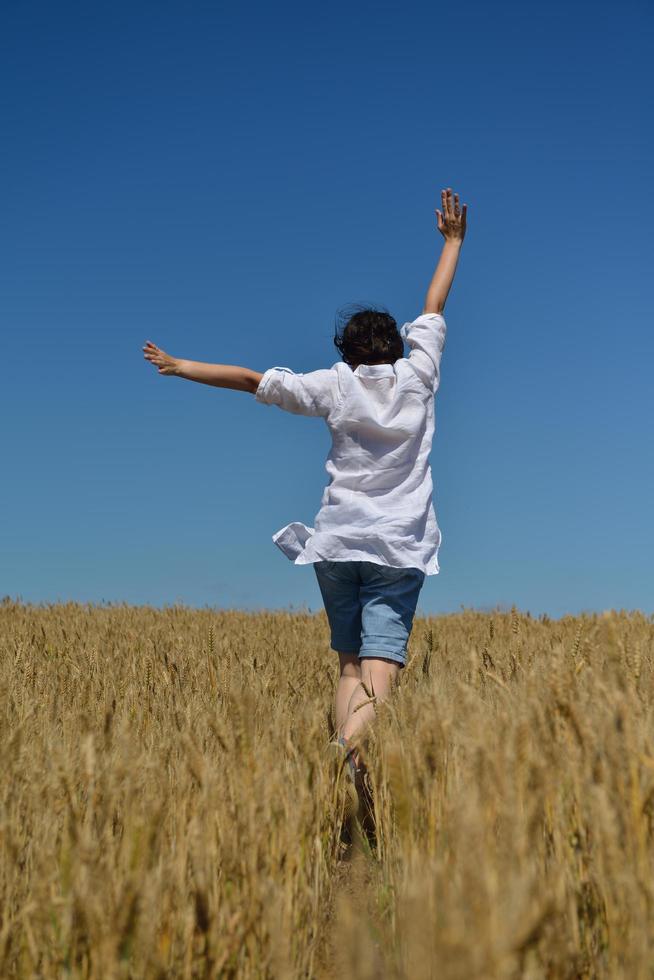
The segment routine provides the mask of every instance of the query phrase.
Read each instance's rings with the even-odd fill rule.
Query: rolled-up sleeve
[[[408,360],[414,371],[427,387],[435,393],[440,383],[440,364],[446,336],[446,323],[442,314],[429,313],[418,316],[414,321],[405,323],[400,330],[401,337],[411,349]]]
[[[294,373],[289,367],[272,367],[265,372],[254,395],[258,402],[269,405],[274,405],[293,414],[327,417],[337,405],[339,392],[337,372],[332,369],[322,369],[307,373]]]

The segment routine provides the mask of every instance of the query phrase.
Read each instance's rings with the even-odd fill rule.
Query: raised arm
[[[443,313],[447,297],[454,278],[460,251],[466,231],[467,204],[459,205],[459,196],[456,192],[453,199],[451,187],[441,191],[443,213],[436,208],[438,219],[438,229],[445,239],[442,252],[427,293],[423,313]]]
[[[207,363],[172,357],[148,340],[143,348],[145,358],[157,367],[159,374],[175,376],[213,386],[255,393],[264,374],[247,368],[229,365]]]

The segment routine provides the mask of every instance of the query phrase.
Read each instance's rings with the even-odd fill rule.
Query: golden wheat
[[[401,683],[389,701],[381,704],[363,750],[375,803],[374,832],[356,834],[354,847],[344,852],[328,745],[337,672],[324,613],[218,611],[67,603],[36,606],[4,600],[0,605],[0,977],[195,978],[389,977],[393,980],[650,976],[654,953],[654,690],[652,617],[624,612],[552,620],[498,611],[416,619]]]

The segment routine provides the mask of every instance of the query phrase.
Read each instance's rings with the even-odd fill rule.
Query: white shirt
[[[432,500],[433,487],[429,457],[435,425],[433,399],[440,382],[440,364],[447,327],[442,314],[422,314],[399,330],[410,349],[409,356],[391,364],[359,365],[354,372],[343,360],[329,368],[298,375],[285,366],[266,370],[254,395],[257,401],[297,414],[324,417],[333,441],[325,466],[330,479],[312,527],[293,521],[271,537],[284,554],[298,566],[322,560],[363,560],[396,567],[415,567],[430,575],[439,574],[438,553],[442,539]]]

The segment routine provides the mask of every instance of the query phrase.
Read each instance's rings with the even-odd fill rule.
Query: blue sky
[[[468,204],[468,233],[446,312],[448,327],[432,457],[436,512],[443,536],[440,575],[427,577],[417,611],[431,613],[515,605],[536,615],[625,608],[652,611],[654,463],[652,449],[651,181],[652,11],[643,3],[274,4],[144,3],[76,4],[4,4],[0,37],[2,250],[0,276],[3,376],[0,391],[5,465],[0,522],[0,594],[35,602],[78,600],[247,608],[322,608],[313,570],[290,563],[270,540],[275,530],[296,519],[312,525],[323,491],[329,434],[322,420],[298,417],[256,403],[252,396],[158,375],[140,351],[147,338],[174,355],[265,370],[278,364],[303,372],[334,364],[334,313],[349,301],[382,304],[402,323],[418,314],[443,241],[434,222],[441,187],[452,186]]]

